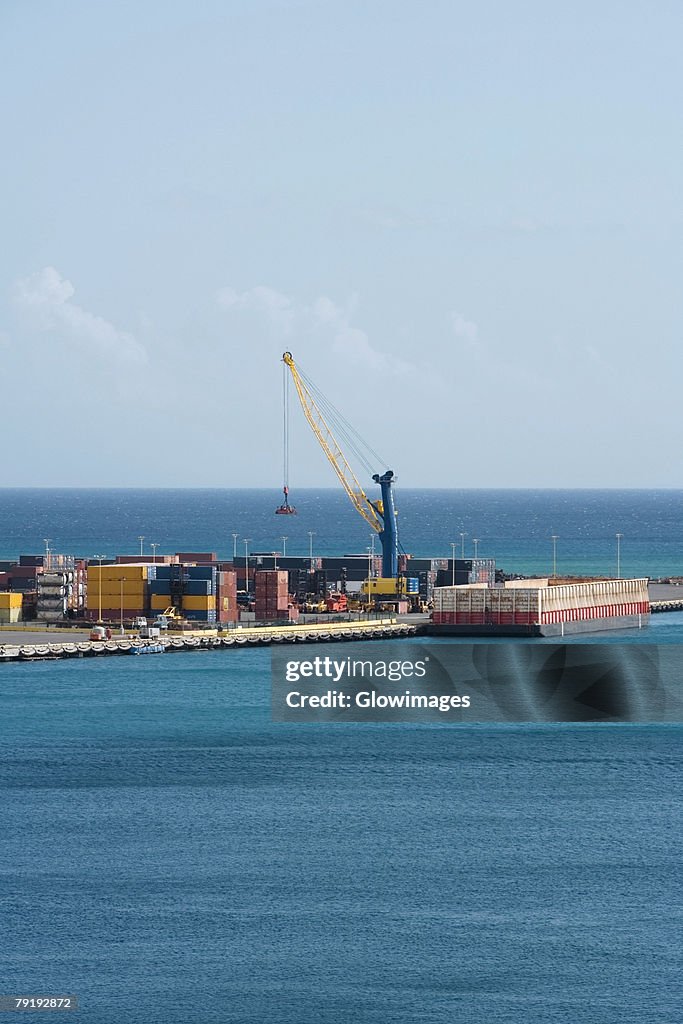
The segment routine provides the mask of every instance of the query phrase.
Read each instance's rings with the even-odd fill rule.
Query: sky
[[[290,349],[300,366],[376,451],[406,487],[681,487],[682,265],[681,5],[676,0],[595,2],[384,0],[138,0],[96,5],[89,0],[3,0],[0,9],[1,142],[0,357],[3,415],[0,486],[178,486],[283,487],[282,352]],[[334,487],[337,483],[298,406],[291,404],[290,487]]]

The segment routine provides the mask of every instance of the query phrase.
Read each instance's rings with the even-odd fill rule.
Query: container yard
[[[270,552],[223,561],[212,552],[182,552],[147,561],[125,554],[108,561],[61,557],[59,570],[40,556],[21,556],[16,563],[3,563],[3,588],[0,592],[0,626],[19,625],[41,627],[96,626],[102,630],[101,639],[111,639],[114,631],[119,633],[149,627],[170,633],[233,629],[240,626],[293,626],[314,616],[359,621],[371,617],[404,615],[423,631],[436,635],[550,636],[647,626],[651,610],[646,579],[614,580],[502,579],[492,559],[427,559],[402,556],[400,572],[390,581],[381,575],[381,560],[363,555],[307,558]]]
[[[0,621],[61,626],[88,622],[130,628],[141,619],[162,620],[162,626],[213,628],[248,622],[296,623],[302,615],[337,613],[360,614],[429,613],[437,588],[453,580],[458,584],[477,584],[495,578],[495,562],[490,559],[425,559],[402,555],[396,578],[382,577],[382,557],[360,554],[326,557],[284,556],[278,552],[259,552],[227,561],[219,559],[215,552],[179,552],[156,556],[151,560],[123,553],[111,559],[85,559],[72,556],[21,555],[15,562],[2,562]]]

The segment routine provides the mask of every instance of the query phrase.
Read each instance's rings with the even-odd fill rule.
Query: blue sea
[[[143,550],[150,556],[152,543],[158,544],[157,553],[211,550],[226,558],[233,554],[235,533],[237,554],[244,554],[244,538],[248,538],[248,552],[282,550],[284,533],[287,554],[308,555],[311,531],[315,555],[337,555],[366,552],[371,543],[371,529],[357,514],[341,490],[301,491],[291,496],[299,515],[286,517],[273,515],[282,495],[273,490],[160,490],[0,489],[0,559],[44,551],[46,537],[53,551],[84,556],[139,552],[139,535],[144,535]],[[416,556],[450,556],[455,542],[457,555],[473,556],[475,548],[480,557],[494,558],[508,572],[548,574],[553,570],[553,535],[557,535],[557,573],[616,575],[617,563],[616,533],[620,533],[620,575],[659,577],[683,574],[683,490],[402,490],[399,481],[396,491],[401,547]]]
[[[159,657],[9,664],[0,668],[0,785],[2,817],[0,836],[0,994],[78,994],[82,1008],[74,1019],[93,1024],[453,1024],[681,1024],[681,725],[284,725],[271,722],[268,651],[232,650]],[[276,538],[269,495],[225,492],[1,492],[0,532],[6,551],[40,550],[46,535],[55,551],[134,550],[137,533],[148,534],[166,549],[206,547],[229,554],[233,529],[268,550]],[[572,508],[570,499],[539,491],[540,518],[566,504],[565,519],[551,522],[561,538],[593,508],[585,528],[608,552],[613,520],[600,524],[607,508],[634,549],[653,535],[651,558],[680,546],[680,493],[659,492],[669,526],[646,520],[652,497],[624,491],[614,506],[591,491]],[[327,551],[355,550],[364,540],[327,517],[335,498],[310,494],[310,510],[299,524],[286,523],[294,544],[307,551],[306,529],[329,522]],[[418,496],[406,521],[415,524],[415,553],[438,553],[443,539],[433,499],[420,519]],[[683,614],[656,616],[648,630],[624,639],[677,642]],[[524,521],[523,506],[497,495],[499,536]],[[448,507],[453,492],[433,492]]]

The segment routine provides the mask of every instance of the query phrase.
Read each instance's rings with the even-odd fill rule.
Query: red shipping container
[[[186,562],[205,563],[212,563],[217,561],[217,554],[213,552],[177,552],[175,557],[182,563]]]
[[[37,574],[42,573],[42,567],[34,566],[13,566],[10,571],[12,577],[19,579],[25,579],[36,578]]]

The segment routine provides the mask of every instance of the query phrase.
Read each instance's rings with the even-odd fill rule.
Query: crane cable
[[[297,366],[298,374],[327,422],[370,476],[387,465],[379,455],[363,438],[354,427],[302,370]]]
[[[283,401],[283,486],[288,489],[289,481],[289,412],[288,391],[289,385],[287,367],[283,365],[282,399]]]

